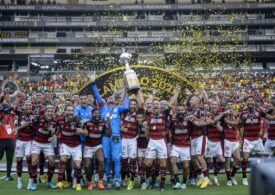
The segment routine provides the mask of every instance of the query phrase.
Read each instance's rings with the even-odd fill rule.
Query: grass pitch
[[[118,195],[158,195],[163,194],[172,195],[184,195],[182,194],[194,195],[245,195],[249,194],[249,187],[241,185],[241,176],[239,173],[237,176],[237,180],[239,185],[230,187],[226,185],[226,176],[223,174],[219,176],[219,181],[221,185],[219,186],[209,186],[205,189],[200,189],[196,187],[192,186],[188,184],[186,190],[173,190],[169,184],[168,185],[169,178],[167,178],[166,192],[161,192],[157,189],[150,190],[146,190],[140,191],[140,185],[137,183],[133,191],[127,191],[126,189],[122,189],[118,191],[116,190],[106,191],[108,190],[102,191],[95,189],[91,191],[88,191],[86,186],[83,186],[80,192],[70,188],[66,189],[58,190],[54,190],[50,189],[44,184],[38,184],[38,191],[29,191],[25,189],[28,181],[26,172],[23,177],[24,189],[20,190],[16,189],[17,183],[17,179],[16,175],[13,175],[14,181],[8,181],[0,180],[0,195],[28,195],[32,194],[47,195],[63,195],[61,194],[72,195],[81,194],[86,195],[90,194],[99,195],[111,195],[109,194]],[[1,172],[0,176],[5,176],[5,173]],[[53,181],[56,182],[56,173]]]

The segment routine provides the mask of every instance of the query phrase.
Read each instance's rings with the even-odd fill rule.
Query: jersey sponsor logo
[[[62,135],[69,136],[74,136],[76,134],[74,132],[70,132],[62,131]]]
[[[125,121],[130,122],[135,122],[135,118],[131,117],[127,117],[129,116],[125,117]]]
[[[90,133],[89,136],[91,138],[101,138],[101,134],[96,134]]]
[[[150,122],[151,124],[153,123],[157,124],[155,123],[162,123],[163,121],[160,117],[160,119],[151,118]]]
[[[175,129],[175,134],[186,134],[188,130],[186,129]]]
[[[45,135],[49,135],[50,133],[50,131],[46,131],[41,128],[40,129],[39,127],[38,132]]]
[[[248,119],[246,119],[246,123],[258,123],[260,121],[257,119],[252,119],[254,120]]]

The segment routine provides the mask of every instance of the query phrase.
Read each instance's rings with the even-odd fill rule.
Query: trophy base
[[[134,87],[130,89],[129,88],[127,92],[130,93],[137,93],[135,92],[139,91],[140,87]]]

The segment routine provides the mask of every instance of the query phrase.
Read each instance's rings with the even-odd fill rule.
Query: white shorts
[[[180,158],[181,161],[189,161],[191,160],[190,151],[190,147],[178,147],[174,145],[172,145],[171,148],[169,155],[170,157],[174,156]]]
[[[54,148],[51,143],[47,143],[45,144],[39,143],[35,141],[32,142],[31,150],[31,154],[38,154],[38,156],[41,152],[42,151],[46,157],[49,156],[53,156],[55,155],[54,150]]]
[[[273,140],[267,139],[265,143],[265,147],[264,145],[265,149],[265,153],[269,155],[273,155],[274,152],[270,149],[273,148],[275,148],[275,140]]]
[[[159,159],[167,159],[167,148],[166,143],[164,139],[159,140],[155,140],[150,138],[148,145],[148,148],[145,155],[145,158],[154,159],[158,158]]]
[[[200,136],[200,137],[193,139],[191,139],[191,155],[194,156],[199,155],[203,155],[205,154],[205,150],[207,146],[207,137],[205,136]]]
[[[31,154],[31,147],[32,141],[24,141],[16,140],[16,157],[21,157],[30,156]]]
[[[146,153],[147,149],[148,148],[144,149],[138,148],[138,158],[145,158]]]
[[[51,142],[51,143],[54,148],[56,148],[58,145],[58,140],[56,139]]]
[[[258,140],[252,141],[245,139],[244,138],[243,149],[242,147],[243,151],[243,152],[247,152],[248,153],[253,152],[263,154],[264,152],[264,146],[262,140],[259,138]]]
[[[63,155],[70,156],[71,156],[74,162],[75,161],[81,161],[82,159],[82,154],[81,145],[80,145],[76,147],[70,147],[67,145],[62,143],[60,146],[60,156],[65,156]]]
[[[223,155],[223,151],[221,142],[213,142],[209,140],[207,142],[207,146],[205,156],[206,157],[211,158],[209,157],[214,157],[218,155]]]
[[[85,146],[84,149],[84,153],[83,157],[86,158],[93,158],[95,154],[98,149],[102,148],[102,147],[101,143],[100,145],[93,147]]]
[[[125,159],[131,158],[132,159],[136,159],[137,157],[137,139],[135,138],[132,139],[122,138],[122,158]]]
[[[224,157],[228,157],[231,158],[232,154],[240,147],[239,142],[235,142],[229,141],[225,139],[224,142]]]

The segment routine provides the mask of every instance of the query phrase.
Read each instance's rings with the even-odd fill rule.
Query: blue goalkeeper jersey
[[[114,106],[109,106],[105,103],[104,103],[96,85],[94,84],[92,87],[95,97],[99,105],[101,116],[102,119],[107,120],[108,117],[110,117],[110,123],[112,132],[112,136],[119,136],[120,138],[121,130],[121,114],[129,110],[129,96],[126,96],[125,99],[124,105]]]

